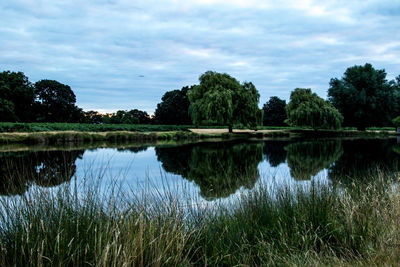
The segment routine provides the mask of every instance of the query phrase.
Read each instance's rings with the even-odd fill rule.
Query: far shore
[[[358,138],[366,137],[366,138],[395,136],[397,132],[389,130],[369,130],[362,132],[355,130],[326,130],[298,129],[285,128],[281,129],[262,129],[258,130],[244,129],[234,129],[233,133],[229,133],[228,129],[220,128],[185,128],[187,129],[174,131],[149,131],[145,132],[131,131],[96,131],[98,132],[69,130],[65,131],[25,132],[4,132],[0,133],[0,144],[62,144],[79,143],[112,142],[116,143],[125,142],[135,142],[140,143],[152,141],[183,141],[187,140],[192,141],[214,138],[223,140],[239,138],[244,139],[255,138],[259,139],[268,138],[279,138],[310,137],[314,138],[331,137],[353,137]]]

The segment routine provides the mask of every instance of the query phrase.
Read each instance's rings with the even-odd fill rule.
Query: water
[[[87,180],[100,182],[100,193],[109,194],[108,189],[113,186],[132,194],[136,197],[149,199],[162,196],[195,200],[199,203],[228,202],[241,194],[245,194],[260,184],[271,187],[296,185],[300,184],[307,186],[313,182],[345,185],[354,182],[356,177],[358,182],[368,179],[370,173],[378,169],[397,173],[400,168],[400,147],[395,139],[338,139],[288,140],[207,142],[175,145],[142,145],[128,144],[86,149],[71,148],[65,149],[49,147],[0,152],[0,175],[1,179],[0,194],[4,197],[17,197],[38,187],[52,190],[62,185],[78,185],[79,189]]]

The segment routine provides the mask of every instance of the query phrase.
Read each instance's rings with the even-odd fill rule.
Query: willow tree
[[[234,124],[239,124],[246,127],[254,127],[261,124],[262,120],[262,113],[258,106],[259,94],[255,86],[251,83],[245,83],[241,84],[234,78],[227,74],[224,74],[208,71],[199,77],[200,84],[192,87],[188,93],[190,104],[189,110],[193,122],[196,126],[201,125],[228,125],[230,133]]]
[[[290,126],[310,127],[314,129],[336,129],[340,128],[343,121],[343,117],[337,109],[333,105],[311,92],[311,89],[296,88],[291,94],[289,103],[286,108],[288,118],[286,121]]]

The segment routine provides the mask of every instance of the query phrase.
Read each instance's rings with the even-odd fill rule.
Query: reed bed
[[[101,179],[94,178],[81,184],[70,182],[56,188],[33,187],[22,196],[0,198],[0,265],[5,266],[172,266],[252,266],[269,265],[273,266],[394,265],[400,264],[400,192],[396,175],[378,172],[365,183],[357,182],[345,186],[313,183],[309,186],[282,186],[273,190],[262,185],[241,196],[233,205],[190,205],[195,199],[183,200],[172,193],[166,195],[156,194],[149,199],[133,196],[134,192],[127,193],[122,184],[114,183],[105,194],[101,189]]]

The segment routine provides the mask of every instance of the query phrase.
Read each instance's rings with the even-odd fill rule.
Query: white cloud
[[[370,62],[392,74],[400,73],[400,45],[396,38],[400,27],[399,4],[389,1],[338,1],[286,0],[282,1],[246,0],[225,1],[221,0],[165,1],[158,0],[76,1],[38,1],[19,0],[0,2],[0,70],[23,71],[33,81],[45,78],[56,79],[71,85],[77,96],[79,105],[86,109],[122,109],[141,108],[151,113],[165,91],[196,83],[200,74],[208,70],[227,72],[241,81],[252,81],[261,92],[261,102],[265,102],[272,94],[287,98],[293,88],[312,85],[318,94],[325,97],[330,78],[341,76],[347,67]]]

